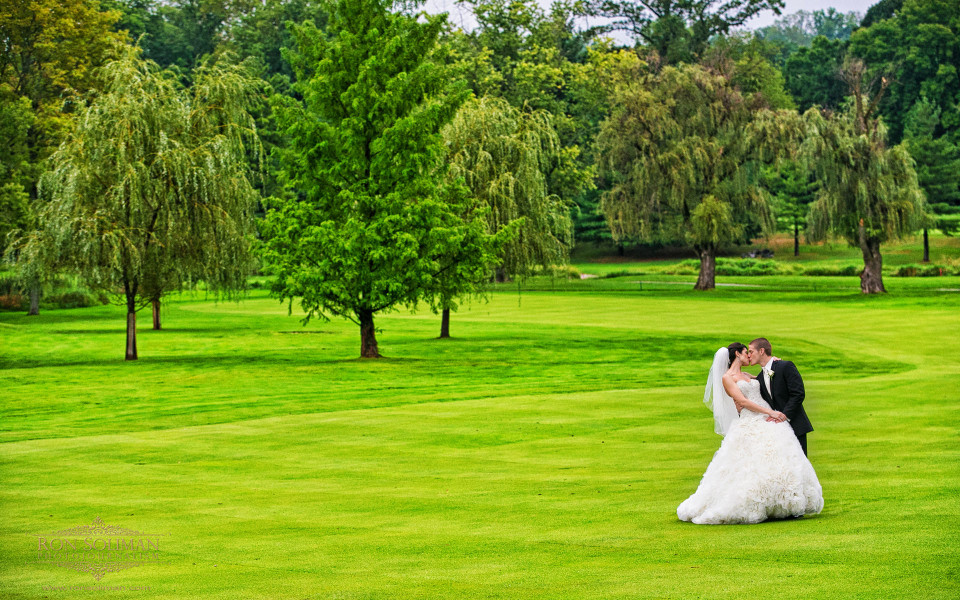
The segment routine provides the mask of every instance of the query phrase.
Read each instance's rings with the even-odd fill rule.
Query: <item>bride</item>
[[[715,431],[725,437],[707,469],[696,492],[678,507],[677,514],[681,520],[701,524],[757,523],[770,518],[785,518],[819,513],[823,507],[822,490],[813,467],[805,455],[784,414],[774,410],[762,399],[757,378],[741,371],[741,366],[748,363],[748,348],[742,344],[735,343],[716,352],[706,387],[704,401],[714,412]]]

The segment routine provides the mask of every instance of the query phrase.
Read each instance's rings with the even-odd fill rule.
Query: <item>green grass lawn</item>
[[[702,294],[690,290],[694,278],[677,276],[639,285],[627,277],[586,281],[532,280],[521,294],[510,284],[454,314],[451,340],[436,340],[440,319],[426,311],[393,313],[379,318],[381,361],[360,361],[358,327],[342,321],[306,325],[260,290],[241,303],[214,303],[188,294],[165,305],[163,332],[149,331],[149,314],[140,313],[139,362],[123,363],[123,310],[113,306],[43,312],[39,318],[0,312],[0,598],[93,597],[94,592],[46,592],[43,587],[98,583],[88,574],[36,563],[37,534],[88,524],[98,516],[111,525],[167,534],[161,550],[168,562],[106,574],[100,585],[150,585],[144,592],[95,592],[105,598],[597,598],[960,598],[960,291],[960,278],[885,278],[890,295],[862,298],[855,278],[717,278],[732,285]],[[746,526],[698,526],[677,521],[676,506],[693,492],[720,439],[701,400],[707,371],[717,346],[768,335],[777,355],[796,361],[807,385],[806,409],[817,431],[809,435],[810,457],[824,487],[825,509],[816,517]]]

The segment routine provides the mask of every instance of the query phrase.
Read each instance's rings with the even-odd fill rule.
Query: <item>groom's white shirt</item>
[[[772,369],[773,358],[770,358],[766,364],[762,367],[763,371],[764,382],[769,394],[770,394],[771,399],[773,394],[771,384],[769,373]]]

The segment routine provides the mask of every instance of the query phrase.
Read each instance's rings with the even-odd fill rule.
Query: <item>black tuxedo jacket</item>
[[[786,414],[795,433],[798,437],[814,430],[803,408],[802,403],[805,396],[805,392],[802,379],[794,363],[780,360],[774,361],[771,368],[774,374],[771,378],[772,397],[766,386],[764,375],[762,369],[758,376],[761,394],[764,399],[772,408]]]

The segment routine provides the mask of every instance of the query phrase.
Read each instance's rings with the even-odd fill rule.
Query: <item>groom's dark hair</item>
[[[754,339],[750,344],[756,349],[759,350],[763,349],[768,356],[773,356],[772,349],[770,342],[765,338],[762,337]]]

